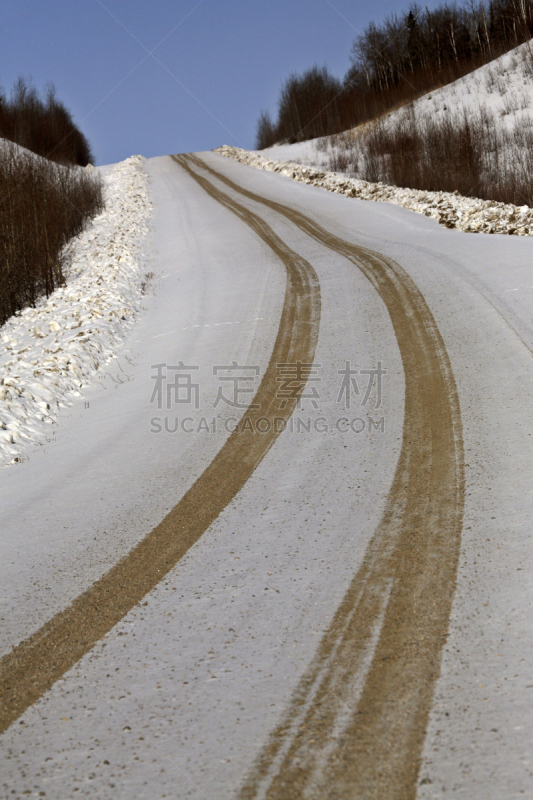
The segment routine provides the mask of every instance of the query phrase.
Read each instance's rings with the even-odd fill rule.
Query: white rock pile
[[[525,236],[533,235],[533,210],[528,206],[519,206],[464,197],[457,193],[435,192],[401,188],[349,178],[344,175],[290,162],[286,163],[268,159],[257,153],[225,145],[214,150],[219,154],[259,169],[279,173],[297,181],[320,187],[329,191],[364,200],[393,203],[435,219],[444,226],[468,232],[493,234],[498,233]]]

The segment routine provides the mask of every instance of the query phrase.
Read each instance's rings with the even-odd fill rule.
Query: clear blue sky
[[[300,72],[317,62],[342,78],[348,67],[352,39],[370,20],[379,21],[393,11],[404,12],[409,0],[264,0],[74,0],[3,0],[0,22],[0,85],[8,92],[19,75],[30,77],[40,91],[50,80],[91,143],[98,164],[113,163],[137,153],[147,156],[211,149],[225,143],[250,148],[254,146],[256,120],[262,107],[275,114],[278,92],[283,81],[292,71]]]

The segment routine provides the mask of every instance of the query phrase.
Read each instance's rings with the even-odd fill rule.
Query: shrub
[[[34,305],[40,296],[49,294],[64,282],[64,268],[68,255],[65,247],[68,241],[82,230],[85,222],[103,209],[103,192],[101,180],[77,166],[62,166],[27,152],[8,142],[0,142],[0,325],[19,310],[29,305]]]
[[[344,170],[372,182],[381,182],[407,188],[435,191],[446,191],[493,201],[533,206],[533,124],[530,119],[519,118],[511,129],[507,130],[493,111],[482,107],[468,115],[465,110],[436,117],[426,113],[418,118],[412,106],[393,119],[380,120],[370,125],[355,142],[347,144],[339,137],[336,151],[330,158],[330,169],[335,169],[340,160],[346,165]],[[340,159],[344,151],[345,160]]]
[[[276,131],[268,111],[262,111],[257,124],[256,133],[256,149],[263,149],[272,146],[276,141]]]

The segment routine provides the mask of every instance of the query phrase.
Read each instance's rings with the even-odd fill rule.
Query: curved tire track
[[[384,302],[395,330],[405,372],[405,410],[402,448],[381,523],[372,538],[361,565],[320,644],[312,662],[299,683],[284,718],[271,735],[239,795],[240,800],[314,798],[411,800],[415,797],[422,748],[436,680],[439,676],[441,651],[446,638],[456,580],[464,502],[464,466],[461,416],[454,378],[444,342],[424,297],[407,273],[396,262],[333,235],[314,220],[289,207],[253,194],[216,171],[196,156],[193,162],[236,192],[275,211],[322,244],[352,262],[367,277]]]
[[[192,171],[184,160],[175,160],[213,197],[250,227],[279,257],[287,270],[287,284],[278,332],[269,364],[250,407],[213,461],[166,518],[121,561],[63,611],[59,613],[34,634],[16,647],[0,660],[0,732],[4,730],[45,692],[127,614],[178,562],[238,493],[275,441],[281,429],[274,424],[274,419],[288,419],[293,413],[301,392],[281,411],[274,402],[278,389],[276,363],[313,362],[317,342],[320,318],[320,286],[313,267],[285,244],[260,217],[248,210]],[[263,434],[252,434],[260,417],[271,419],[271,430]]]

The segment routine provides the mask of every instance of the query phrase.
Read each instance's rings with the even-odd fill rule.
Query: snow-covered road
[[[309,265],[318,277],[321,309],[313,368],[279,367],[277,405],[293,402],[295,383],[308,382],[288,428],[276,438],[241,490],[158,585],[32,705],[2,734],[4,796],[131,798],[372,797],[379,779],[383,797],[511,798],[532,794],[533,661],[531,532],[533,288],[531,239],[464,234],[400,208],[335,195],[210,154],[200,154],[206,166],[271,203],[254,202],[191,159],[181,166],[169,157],[147,161],[154,204],[155,280],[143,314],[98,382],[59,417],[53,440],[1,474],[2,653],[25,641],[103,577],[175,507],[221,451],[258,389],[279,343],[287,302],[285,265],[270,244],[199,184],[196,175],[260,218],[268,230]],[[383,526],[405,452],[425,458],[426,418],[441,418],[434,435],[450,426],[453,441],[433,442],[431,503],[413,509],[409,557],[392,572],[375,570],[391,541],[374,536]],[[412,757],[400,795],[371,759],[361,757],[372,788],[361,787],[350,742],[386,753],[402,738]],[[445,510],[463,505],[461,472],[456,472],[455,501],[446,495],[463,445],[465,475],[464,518],[460,549],[446,540],[422,560],[424,530],[450,532]],[[350,257],[377,250],[394,272],[403,301],[385,300],[387,275],[377,272],[374,285]],[[419,336],[430,366],[436,358],[440,378],[406,365],[408,346],[399,318]],[[441,581],[452,600],[456,556],[458,561],[448,640],[419,628],[449,612],[434,587]],[[415,722],[406,724],[417,688],[417,653],[422,651],[434,695],[420,704]],[[435,387],[449,385],[452,368],[462,419],[462,437]],[[395,686],[395,662],[407,689],[384,712],[371,689]],[[399,653],[388,617],[404,601],[406,637]],[[299,224],[304,214],[329,235],[314,238]],[[362,710],[375,738],[366,741],[355,721]],[[418,287],[431,315],[407,304]],[[418,776],[417,742],[427,723]],[[289,220],[274,203],[299,211]],[[405,419],[410,419],[413,442],[405,439]],[[362,597],[352,598],[359,573]],[[353,650],[357,630],[365,641]]]

